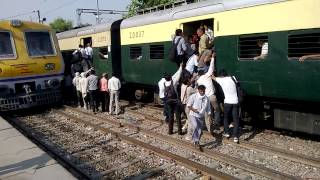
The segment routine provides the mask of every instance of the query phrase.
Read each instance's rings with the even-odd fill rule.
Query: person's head
[[[117,76],[115,72],[112,72],[112,77],[117,77]]]
[[[199,70],[198,73],[199,76],[201,76],[205,74],[204,71],[205,70]]]
[[[185,77],[182,79],[182,84],[186,85],[190,85],[191,84],[190,79],[191,78]]]
[[[204,96],[205,95],[205,91],[206,87],[203,85],[199,85],[198,87],[198,91],[201,96]]]
[[[103,73],[102,76],[102,77],[107,79],[108,78],[108,74],[107,73]]]
[[[166,74],[165,73],[164,78],[166,81],[171,81],[172,79],[172,78],[171,74]]]
[[[194,53],[193,54],[199,57],[199,51],[194,51]]]
[[[197,30],[197,34],[200,38],[204,33],[204,32],[203,28],[198,28]]]
[[[90,72],[90,74],[94,74],[93,75],[95,74],[95,70],[93,68]]]
[[[91,47],[91,43],[87,43],[86,46],[87,47]]]
[[[79,71],[78,73],[77,71],[75,74],[76,77],[79,77],[80,75]]]
[[[79,44],[78,48],[79,46],[79,48],[83,48],[83,45]]]
[[[208,30],[208,26],[207,25],[203,25],[204,29],[207,31]]]
[[[221,69],[218,74],[219,74],[220,77],[224,77],[228,76],[228,74],[226,70],[225,69]]]
[[[182,34],[183,34],[181,29],[176,29],[175,34],[177,36],[182,36]]]

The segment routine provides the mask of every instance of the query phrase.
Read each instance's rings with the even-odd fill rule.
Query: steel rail
[[[239,143],[234,143],[230,140],[223,138],[222,142],[227,143],[231,143],[236,146],[248,149],[252,149],[261,152],[267,152],[278,155],[278,156],[291,161],[298,162],[315,167],[320,168],[320,159],[300,154],[293,152],[288,151],[278,148],[272,147],[265,145],[257,143],[250,142],[246,140],[242,141]],[[130,110],[126,110],[130,113],[137,115],[138,115],[146,117],[144,119],[151,122],[157,122],[158,120],[158,123],[162,124],[161,120],[149,115],[145,115],[141,113]],[[203,132],[204,137],[212,138],[212,135],[208,132]]]
[[[111,128],[105,128],[101,126],[92,123],[73,116],[66,113],[61,110],[56,110],[56,112],[69,118],[93,127],[98,130],[107,134],[111,133],[115,136],[120,138],[128,142],[149,150],[162,157],[168,159],[172,159],[174,160],[181,165],[182,165],[193,170],[202,172],[205,176],[206,175],[216,178],[214,179],[219,179],[223,180],[228,179],[235,179],[235,178],[229,175],[212,168],[206,166],[196,162],[190,160],[180,156],[172,153],[151,145],[138,140],[134,138],[129,137],[120,133],[110,129]],[[114,124],[115,128],[116,127],[120,124],[118,122],[110,121],[110,124]],[[94,118],[96,119],[98,118],[91,115],[93,114],[89,114],[90,118]],[[80,111],[79,111],[80,113],[84,114],[86,114]]]
[[[23,126],[22,123],[18,122],[17,119],[9,117],[5,118],[8,119],[9,119],[15,127],[19,129],[28,137],[46,152],[59,162],[63,164],[62,165],[74,175],[78,178],[85,179],[90,179],[91,176],[83,171],[83,169],[80,169],[76,164],[71,161],[67,157],[63,156],[61,156],[60,152],[55,148],[44,142],[44,140],[40,138],[42,136],[37,136],[38,132],[37,132],[32,129],[28,127]]]
[[[225,154],[223,154],[217,151],[205,148],[203,148],[203,152],[199,151],[197,153],[227,164],[229,164],[241,169],[272,179],[301,179],[296,177],[285,174],[271,169],[242,160]],[[166,141],[174,145],[179,145],[180,147],[187,148],[193,151],[195,150],[193,144],[165,135],[155,132],[151,130],[145,129],[139,126],[130,124],[131,123],[122,123],[123,126],[127,126],[127,127],[135,129],[139,129],[139,131],[144,133],[155,138],[161,139]],[[72,108],[72,110],[98,120],[106,121],[111,124],[117,125],[119,123],[112,120],[100,117],[94,116],[91,114],[82,111],[74,108]]]

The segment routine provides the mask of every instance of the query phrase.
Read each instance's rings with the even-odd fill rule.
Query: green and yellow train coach
[[[173,72],[177,69],[176,65],[168,60],[168,52],[172,44],[172,38],[175,30],[179,28],[183,30],[185,35],[192,35],[201,24],[205,24],[213,28],[214,38],[214,46],[217,54],[216,63],[216,70],[226,69],[229,74],[234,75],[239,79],[241,85],[248,95],[247,104],[250,109],[254,107],[252,112],[263,111],[271,112],[276,127],[315,134],[320,134],[320,116],[316,114],[320,99],[320,85],[316,84],[320,77],[319,71],[320,65],[316,54],[320,54],[320,23],[319,19],[320,1],[316,0],[210,0],[179,7],[136,16],[124,20],[121,24],[121,35],[122,75],[126,82],[135,86],[136,94],[146,92],[150,86],[155,87],[164,72]],[[261,48],[257,45],[260,40],[267,45],[267,54],[258,60],[254,60],[261,52]],[[297,59],[309,55],[315,55],[315,58],[308,58],[302,63]]]
[[[93,47],[93,64],[97,72],[97,74],[101,74],[105,72],[111,75],[113,72],[119,75],[121,74],[120,61],[121,60],[120,53],[120,36],[119,31],[121,20],[117,20],[110,23],[101,24],[72,30],[59,33],[57,35],[61,51],[65,61],[66,65],[66,69],[67,73],[72,73],[71,66],[79,59],[75,59],[72,54],[78,47],[81,43],[84,47],[89,43]]]

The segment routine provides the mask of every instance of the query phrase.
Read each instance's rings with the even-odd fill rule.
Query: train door
[[[214,23],[214,19],[212,18],[210,19],[205,19],[197,21],[187,22],[182,24],[183,32],[186,37],[188,37],[188,40],[191,40],[192,37],[194,37],[194,41],[197,35],[197,29],[201,27],[205,29],[206,33],[209,37],[211,39],[213,39],[214,35],[213,29]],[[194,43],[196,42],[192,42]]]
[[[92,44],[92,37],[87,37],[85,38],[81,38],[80,40],[80,44],[82,44],[85,48],[89,42],[91,46]]]

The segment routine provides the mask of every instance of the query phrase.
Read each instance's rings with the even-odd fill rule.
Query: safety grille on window
[[[320,54],[320,33],[310,33],[306,34],[290,35],[288,37],[288,57],[291,58],[298,58],[302,56],[307,55]]]
[[[150,59],[154,60],[155,59],[164,59],[164,45],[150,45]]]
[[[251,59],[261,54],[261,48],[263,48],[258,45],[260,43],[262,44],[268,42],[268,37],[266,36],[256,36],[250,37],[240,36],[239,39],[239,48],[238,55],[239,59]]]
[[[139,60],[142,58],[142,48],[140,47],[130,47],[130,59],[134,59]]]

